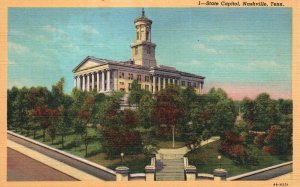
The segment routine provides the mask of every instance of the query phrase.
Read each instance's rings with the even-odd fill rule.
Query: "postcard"
[[[289,0],[273,1],[192,1],[182,2],[124,1],[69,1],[4,1],[1,13],[1,78],[2,82],[1,91],[1,182],[4,186],[169,186],[177,185],[190,186],[295,186],[299,183],[298,164],[299,150],[297,146],[299,141],[298,116],[299,66],[297,62],[299,51],[299,40],[298,29],[299,13],[295,3]]]

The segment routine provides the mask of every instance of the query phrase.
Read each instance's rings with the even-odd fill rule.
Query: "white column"
[[[96,80],[97,86],[97,92],[101,91],[100,90],[100,79],[99,72],[97,72],[97,82]]]
[[[76,87],[78,90],[82,90],[80,88],[80,76],[77,76]]]
[[[94,71],[92,74],[92,90],[94,90],[94,82],[95,84],[94,80],[95,76],[94,75]]]
[[[77,84],[77,77],[75,75],[74,80],[74,88],[76,88]]]
[[[205,83],[201,82],[200,86],[201,84],[200,89],[200,94],[204,93],[203,92],[203,84]]]
[[[83,76],[82,80],[83,78],[82,91],[84,91],[86,90],[85,83],[85,75],[83,75]]]
[[[115,72],[113,70],[109,70],[111,71],[111,77],[110,75],[112,85],[111,83],[111,91],[115,90],[114,89],[114,82],[115,74],[114,76]]]
[[[90,74],[88,74],[87,77],[87,91],[90,91]]]
[[[110,88],[110,72],[111,74],[110,70],[107,70],[107,82],[106,80],[107,87],[107,91],[110,92],[111,91]]]
[[[157,93],[156,92],[156,76],[153,75],[153,94]]]
[[[166,78],[163,77],[163,89],[167,88],[166,87]]]
[[[114,84],[114,90],[117,91],[118,89],[118,70],[114,70],[114,82],[113,80]]]
[[[101,79],[102,83],[101,90],[102,92],[106,91],[104,89],[104,83],[105,85],[104,80],[104,71],[101,71]]]
[[[161,79],[158,75],[158,91],[160,91],[161,85]]]

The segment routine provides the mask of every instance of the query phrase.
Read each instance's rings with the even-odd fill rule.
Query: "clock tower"
[[[151,42],[151,30],[152,20],[149,19],[145,16],[145,12],[143,8],[142,11],[142,15],[136,19],[135,20],[134,22],[136,31],[136,39],[134,43],[130,45],[131,49],[131,59],[133,62],[135,64],[143,66],[150,67],[156,66],[155,51],[156,44],[155,46],[155,44]]]

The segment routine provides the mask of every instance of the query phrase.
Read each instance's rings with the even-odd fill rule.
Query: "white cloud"
[[[28,47],[24,46],[24,45],[13,42],[8,42],[8,47],[10,51],[10,52],[14,53],[23,54],[27,52],[29,52],[29,51]]]
[[[204,44],[200,43],[197,44],[193,47],[196,49],[198,49],[204,52],[211,54],[215,54],[219,53],[216,49],[212,48],[209,47]]]
[[[43,26],[42,29],[44,31],[51,33],[60,33],[60,34],[64,33],[64,31],[55,27],[56,26],[50,25],[45,25],[47,26]]]
[[[279,63],[274,60],[264,60],[258,61],[260,60],[253,60],[255,61],[251,61],[246,65],[251,68],[268,69],[276,69],[287,68],[287,66],[285,66]]]
[[[69,44],[65,46],[68,50],[79,51],[80,49],[79,45],[77,45],[73,43],[69,43]]]
[[[99,31],[93,27],[89,25],[81,25],[80,29],[86,33],[87,34],[100,35]]]
[[[213,35],[208,37],[208,41],[213,42],[219,42],[226,41],[239,45],[251,45],[254,43],[250,40],[250,36],[246,36],[232,35]]]

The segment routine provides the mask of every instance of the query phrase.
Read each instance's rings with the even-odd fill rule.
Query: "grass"
[[[202,173],[208,173],[212,174],[214,169],[219,168],[221,163],[221,167],[227,170],[229,176],[233,176],[244,173],[257,170],[260,169],[278,164],[291,160],[291,155],[287,155],[285,160],[283,160],[278,157],[280,156],[265,155],[261,155],[259,159],[259,164],[256,166],[245,166],[237,165],[229,158],[223,155],[218,152],[218,148],[220,143],[220,141],[216,141],[216,142],[211,143],[204,146],[192,152],[187,153],[187,156],[189,160],[189,164],[194,165],[197,167],[197,172]],[[218,155],[221,155],[222,157],[220,161],[217,159]]]
[[[159,140],[157,146],[160,148],[173,148],[173,142],[171,141],[163,141]],[[180,148],[185,146],[185,143],[184,142],[176,141],[175,140],[174,147],[176,148]]]
[[[35,139],[33,138],[33,134],[30,133],[28,137],[37,141],[50,146],[64,151],[79,157],[86,159],[90,161],[109,168],[114,170],[117,167],[122,165],[120,158],[114,159],[108,159],[106,155],[102,150],[101,143],[98,137],[97,129],[90,127],[88,130],[89,135],[94,136],[93,140],[91,142],[88,146],[88,154],[85,158],[85,147],[83,143],[80,143],[80,137],[70,132],[64,139],[64,149],[62,149],[61,140],[61,136],[57,136],[52,145],[51,138],[46,134],[45,142],[43,142],[42,131],[38,131]],[[137,155],[125,155],[124,158],[123,165],[129,167],[131,173],[139,173],[144,172],[144,169],[147,164],[150,164],[150,159],[146,159],[142,153]],[[22,134],[26,136],[26,133]]]

